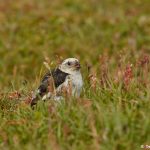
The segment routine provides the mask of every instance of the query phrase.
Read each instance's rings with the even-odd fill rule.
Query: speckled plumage
[[[66,88],[67,90],[70,88],[69,85],[71,82],[72,96],[77,97],[81,96],[80,95],[83,84],[82,77],[80,71],[80,65],[78,60],[74,58],[69,58],[65,60],[64,60],[61,65],[59,65],[57,69],[54,69],[51,73],[50,71],[46,73],[42,79],[41,83],[37,90],[34,94],[32,98],[31,106],[35,105],[40,98],[39,98],[40,96],[42,100],[49,99],[53,98],[54,100],[58,100],[62,99],[61,92],[62,88]],[[55,95],[49,91],[48,87],[53,85],[52,84],[50,80],[48,79],[53,78],[54,86],[56,93],[59,93],[59,97],[57,94]]]

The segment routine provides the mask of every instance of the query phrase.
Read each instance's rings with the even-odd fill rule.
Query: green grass
[[[145,144],[150,145],[150,85],[150,69],[149,62],[150,40],[150,32],[149,28],[150,22],[149,0],[112,0],[67,0],[61,1],[57,0],[53,1],[47,0],[15,0],[11,1],[1,1],[0,4],[0,149],[5,150],[36,149],[57,150],[61,149],[66,150],[82,150],[87,149],[100,150],[141,150],[140,146]],[[28,98],[37,87],[43,74],[46,70],[43,64],[47,56],[49,58],[51,67],[54,67],[57,63],[57,56],[65,58],[70,57],[76,57],[80,59],[82,66],[82,72],[84,79],[84,88],[80,99],[66,98],[60,105],[52,101],[43,102],[39,102],[37,109],[32,110],[28,102]]]

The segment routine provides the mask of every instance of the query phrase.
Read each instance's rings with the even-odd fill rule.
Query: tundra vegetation
[[[66,0],[62,1],[56,0],[52,1],[48,0],[6,0],[1,0],[0,5],[0,149],[3,150],[28,150],[32,149],[41,150],[82,150],[87,149],[100,150],[136,150],[141,149],[141,145],[150,145],[150,63],[150,17],[149,0],[109,0]],[[62,58],[75,57],[79,58],[82,66],[82,72],[84,79],[84,86],[82,94],[78,100],[67,96],[60,104],[53,101],[39,102],[37,108],[33,110],[29,107],[32,93],[37,87],[42,76],[47,70],[44,64],[49,64],[50,69],[55,67]]]

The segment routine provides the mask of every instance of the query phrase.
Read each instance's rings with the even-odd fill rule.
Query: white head
[[[59,66],[59,69],[64,72],[71,74],[77,73],[81,71],[80,70],[81,67],[78,59],[74,58],[67,58],[69,59],[65,59]]]

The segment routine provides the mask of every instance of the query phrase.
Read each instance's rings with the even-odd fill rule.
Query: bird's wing
[[[64,82],[66,78],[69,74],[63,72],[59,69],[58,68],[54,70],[51,71],[53,72],[50,72],[50,71],[46,73],[42,79],[40,86],[39,85],[38,89],[34,95],[32,99],[31,106],[35,105],[39,99],[39,97],[42,97],[48,93],[54,92],[53,91],[54,89],[58,87]]]

